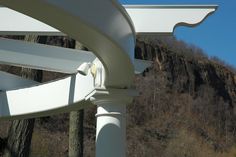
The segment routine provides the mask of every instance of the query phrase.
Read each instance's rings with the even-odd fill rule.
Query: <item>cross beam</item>
[[[74,49],[60,47],[41,44],[25,42],[26,41],[14,40],[10,39],[0,38],[0,63],[5,64],[16,66],[21,66],[31,68],[63,73],[72,74],[77,73],[80,66],[84,63],[91,63],[97,58],[92,52]],[[134,65],[135,73],[138,74],[142,73],[145,69],[151,66],[152,61],[141,60],[139,59],[134,59]]]
[[[125,9],[130,17],[134,25],[135,31],[138,34],[171,34],[177,26],[188,26],[192,27],[195,26],[204,20],[207,16],[211,14],[217,9],[218,5],[122,5]],[[4,21],[0,24],[0,34],[13,35],[38,34],[36,35],[58,35],[62,36],[66,35],[58,30],[44,23],[33,18],[13,10],[5,7],[0,7],[0,19]],[[9,17],[12,17],[13,20],[5,20]],[[21,22],[21,25],[17,24]]]

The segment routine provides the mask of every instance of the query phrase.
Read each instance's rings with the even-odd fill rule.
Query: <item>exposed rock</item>
[[[179,92],[187,92],[193,95],[197,94],[198,89],[203,85],[208,85],[215,89],[217,96],[222,97],[225,101],[230,103],[231,105],[236,104],[236,96],[235,98],[236,92],[236,78],[235,73],[229,70],[225,66],[214,63],[208,60],[197,59],[189,59],[185,56],[183,54],[179,54],[171,51],[161,45],[155,45],[155,46],[148,44],[143,41],[137,41],[136,52],[137,56],[141,59],[151,60],[155,61],[159,68],[161,72],[165,73],[165,76],[168,81],[171,87]]]

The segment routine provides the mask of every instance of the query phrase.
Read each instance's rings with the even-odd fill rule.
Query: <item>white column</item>
[[[96,105],[98,106],[96,115],[97,119],[96,141],[96,157],[125,157],[126,155],[126,117],[125,119],[126,111],[126,104],[114,99],[105,99],[105,98],[102,100],[96,101]]]
[[[97,107],[97,112],[96,116],[97,120],[96,141],[96,157],[126,157],[126,106],[132,102],[134,96],[138,95],[137,94],[136,90],[132,89],[117,89],[113,88],[108,89],[104,88],[97,88],[95,93],[90,99]]]

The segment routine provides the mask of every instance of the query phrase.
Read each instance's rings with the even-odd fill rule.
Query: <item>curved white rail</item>
[[[93,94],[94,88],[94,78],[90,72],[86,77],[80,74],[76,74],[61,80],[56,81],[27,88],[13,90],[7,91],[0,91],[0,118],[18,118],[22,116],[25,118],[29,117],[40,116],[44,116],[49,115],[55,113],[70,111],[73,109],[75,110],[86,107],[86,97]],[[88,100],[87,105],[91,104]],[[78,103],[78,105],[72,105]]]
[[[101,0],[97,1],[93,0],[69,0],[71,1],[63,0],[49,0],[45,1],[41,0],[22,0],[21,2],[9,0],[0,0],[0,4],[8,7],[32,17],[50,25],[64,33],[79,41],[95,53],[95,54],[103,64],[106,70],[105,87],[117,87],[121,88],[130,86],[133,84],[134,70],[132,62],[134,55],[135,32],[128,16],[126,13],[115,0]]]

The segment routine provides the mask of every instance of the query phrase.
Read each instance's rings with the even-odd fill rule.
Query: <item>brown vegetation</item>
[[[136,87],[141,96],[135,98],[132,104],[128,105],[127,114],[127,156],[132,157],[226,157],[236,157],[236,151],[236,86],[235,69],[216,59],[211,59],[199,49],[193,46],[188,45],[171,37],[159,38],[147,36],[138,38],[135,57],[140,59],[153,60],[153,66],[140,75],[135,78]],[[36,121],[36,126],[33,137],[31,152],[31,156],[35,157],[44,156],[55,156],[62,157],[68,155],[68,114],[63,114],[45,118],[41,118]],[[84,147],[84,157],[90,157],[94,156],[95,127],[95,113],[96,107],[85,110],[85,122],[84,130],[85,136]],[[2,127],[7,128],[7,122],[1,122],[0,137],[6,137]],[[47,74],[47,80],[51,79]],[[54,76],[52,73],[47,73]]]

